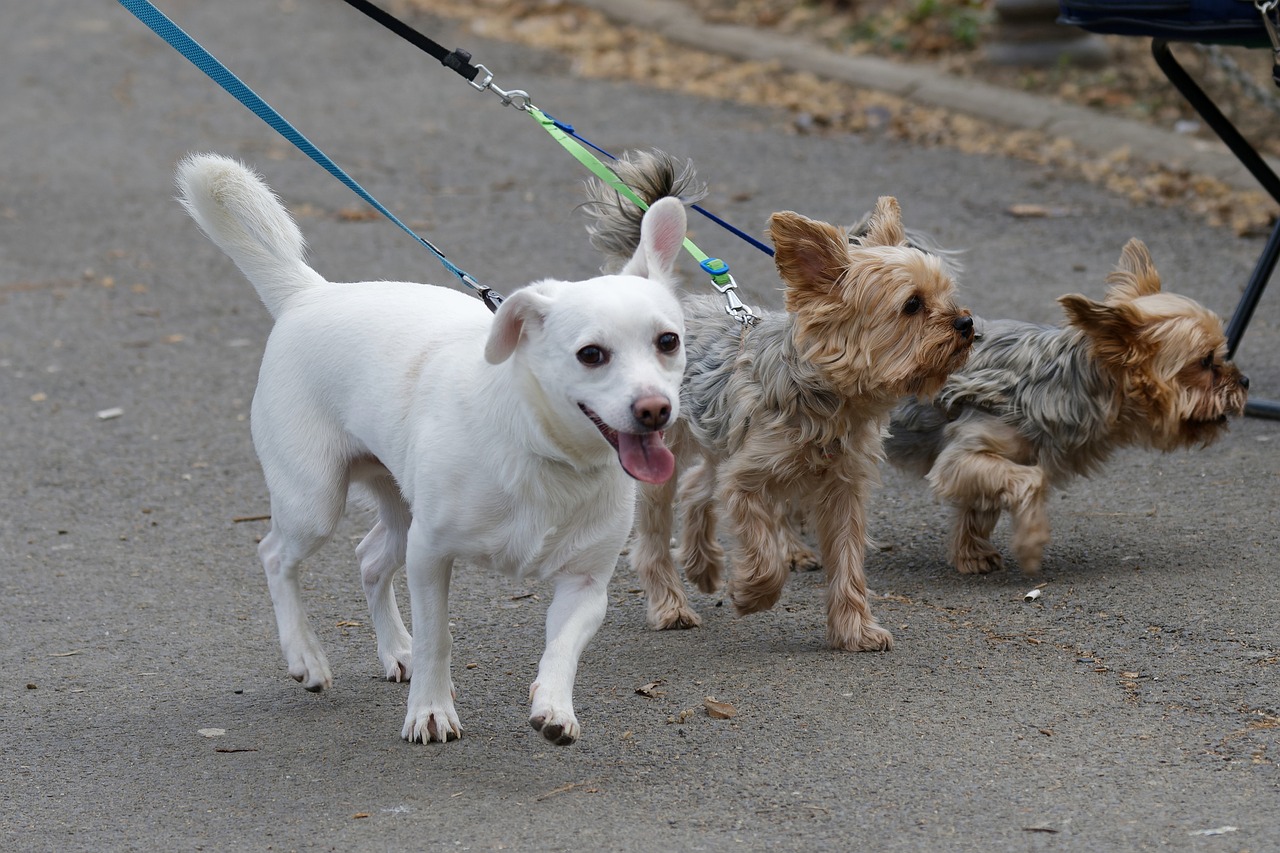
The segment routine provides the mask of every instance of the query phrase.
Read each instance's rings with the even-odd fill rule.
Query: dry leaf
[[[713,719],[731,719],[737,715],[737,710],[732,704],[718,701],[713,697],[706,697],[703,701],[709,717]]]
[[[656,688],[666,682],[661,680],[657,680],[645,684],[635,689],[635,693],[650,698],[655,698],[664,695],[664,691],[658,691]]]

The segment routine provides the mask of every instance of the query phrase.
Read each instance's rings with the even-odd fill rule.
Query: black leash
[[[462,49],[448,50],[419,31],[366,0],[344,0],[351,6],[438,60],[442,65],[455,71],[469,82],[474,82],[482,68],[471,64],[472,54]]]
[[[343,0],[348,4],[457,72],[475,88],[481,90],[492,90],[502,98],[504,104],[517,106],[524,111],[531,106],[527,93],[520,90],[505,91],[492,84],[493,75],[484,65],[471,65],[472,54],[462,49],[448,50],[427,36],[367,0]],[[772,257],[775,250],[759,240],[697,204],[692,204],[692,209],[759,250]],[[578,134],[572,125],[552,118],[555,125],[570,137],[611,159],[616,160],[614,155]],[[484,77],[478,84],[475,79],[483,71]]]

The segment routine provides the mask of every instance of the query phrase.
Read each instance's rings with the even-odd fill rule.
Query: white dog
[[[531,692],[531,725],[556,744],[573,743],[581,733],[571,696],[580,654],[605,617],[608,583],[633,522],[634,479],[660,483],[671,476],[674,462],[660,431],[677,418],[679,385],[685,363],[682,314],[674,290],[673,264],[686,233],[685,213],[677,200],[655,205],[644,221],[644,242],[622,273],[579,282],[545,280],[515,291],[493,316],[480,301],[455,290],[423,284],[391,282],[331,284],[303,262],[304,239],[282,204],[257,175],[231,159],[199,154],[183,161],[176,172],[181,202],[203,230],[247,275],[276,322],[267,342],[251,411],[252,434],[271,497],[272,525],[260,548],[289,674],[313,692],[331,686],[331,668],[299,600],[298,566],[334,533],[353,483],[374,496],[378,521],[356,549],[382,663],[388,680],[411,679],[403,739],[444,742],[461,736],[451,676],[447,597],[454,563],[487,565],[512,576],[553,577],[556,591],[547,613],[546,644]],[[396,604],[391,580],[406,565],[414,636],[408,636]]]

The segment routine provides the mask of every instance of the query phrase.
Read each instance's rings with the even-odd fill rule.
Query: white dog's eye
[[[580,349],[577,353],[577,358],[580,363],[587,366],[600,366],[606,364],[609,359],[607,351],[595,345],[589,345]]]
[[[664,354],[671,354],[677,351],[680,346],[680,339],[678,335],[674,333],[668,332],[660,335],[657,339],[656,344],[659,351]]]
[[[913,315],[919,312],[923,305],[922,300],[917,296],[912,296],[903,304],[903,312],[908,315]]]

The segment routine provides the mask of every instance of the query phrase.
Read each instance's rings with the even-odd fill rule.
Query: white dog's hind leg
[[[316,552],[332,535],[344,511],[347,493],[346,467],[329,460],[310,460],[298,465],[284,464],[268,443],[256,441],[271,493],[272,528],[258,547],[276,615],[281,644],[290,676],[310,691],[317,692],[332,686],[332,673],[318,638],[310,626],[302,604],[298,573],[300,563]],[[260,427],[269,421],[264,414],[259,423]]]
[[[309,691],[318,692],[332,686],[332,672],[318,638],[310,625],[301,601],[298,574],[300,562],[314,553],[325,540],[326,536],[312,536],[301,539],[284,534],[278,521],[273,521],[273,527],[260,544],[258,550],[266,576],[276,618],[281,646],[290,676],[301,683]]]
[[[362,583],[368,602],[378,645],[378,654],[387,680],[396,682],[409,681],[412,675],[411,638],[404,624],[396,600],[393,585],[394,578],[405,561],[406,536],[411,517],[392,480],[369,484],[379,501],[379,519],[355,550],[360,563]]]
[[[422,541],[424,535],[412,524],[408,536],[406,567],[413,625],[412,656],[415,671],[410,686],[407,712],[401,736],[411,742],[444,742],[461,737],[462,727],[453,702],[454,692],[451,677],[451,635],[448,622],[448,597],[453,560],[431,552],[429,543]]]
[[[603,622],[607,606],[607,584],[614,568],[611,564],[607,570],[583,574],[562,573],[556,576],[554,597],[547,611],[546,630],[547,643],[539,665],[536,681],[531,685],[530,696],[532,704],[530,722],[546,739],[558,745],[574,744],[580,734],[580,726],[573,709],[572,695],[579,659],[585,647]]]

